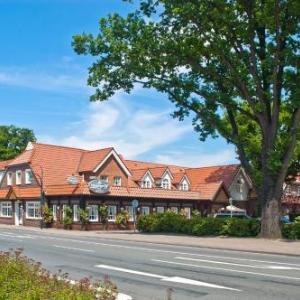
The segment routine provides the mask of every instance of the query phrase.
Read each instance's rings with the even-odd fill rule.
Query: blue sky
[[[236,162],[234,148],[221,139],[200,142],[197,135],[193,130],[190,120],[180,122],[171,118],[170,113],[175,109],[165,96],[154,91],[138,88],[130,95],[119,93],[106,103],[89,103],[89,96],[94,91],[86,85],[87,68],[91,62],[90,58],[75,55],[71,46],[72,35],[84,32],[97,33],[99,19],[111,12],[125,14],[134,8],[129,4],[116,0],[0,0],[0,35],[1,39],[0,56],[0,98],[1,108],[0,112],[1,124],[12,124],[33,129],[39,141],[91,149],[112,146],[128,158],[148,160],[193,166],[200,165],[210,165]]]

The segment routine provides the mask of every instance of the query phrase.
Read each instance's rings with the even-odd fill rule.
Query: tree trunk
[[[261,230],[260,237],[270,239],[278,239],[282,237],[281,232],[280,220],[281,212],[280,197],[277,197],[273,196],[270,198],[267,195],[267,198],[263,199],[262,203],[262,211]],[[265,199],[269,199],[271,199],[266,201]]]

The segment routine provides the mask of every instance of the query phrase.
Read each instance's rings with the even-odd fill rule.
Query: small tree
[[[78,211],[81,225],[81,228],[82,230],[87,228],[87,224],[89,224],[89,214],[88,209],[81,209],[81,207]]]
[[[129,215],[127,211],[125,210],[121,211],[116,217],[116,224],[120,226],[120,227],[124,229],[127,228],[128,228],[129,219]]]
[[[63,219],[64,228],[67,229],[71,229],[73,221],[72,218],[72,210],[70,206],[65,206],[63,209],[64,216]]]
[[[49,208],[47,203],[46,202],[43,206],[42,211],[43,218],[43,222],[46,224],[51,224],[53,221],[53,212],[51,208]]]
[[[108,206],[107,206],[103,204],[99,206],[99,213],[100,223],[101,223],[107,226],[108,222],[108,215],[109,211],[108,210]]]

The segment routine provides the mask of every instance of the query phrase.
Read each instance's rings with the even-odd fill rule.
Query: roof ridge
[[[102,148],[94,150],[85,150],[87,154],[88,153],[94,152],[110,149],[114,149],[114,147],[104,147],[106,148]]]
[[[88,150],[81,148],[74,147],[61,145],[50,144],[37,142],[33,144],[35,145],[48,146],[50,147],[63,148],[77,150],[78,150],[86,152],[91,150]],[[29,151],[28,149],[27,151]]]
[[[221,167],[237,166],[241,166],[241,164],[237,163],[235,164],[224,164],[207,166],[199,167],[189,167],[183,168],[186,170],[204,169],[206,168]]]

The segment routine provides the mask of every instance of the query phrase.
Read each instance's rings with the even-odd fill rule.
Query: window
[[[187,217],[186,218],[190,219],[191,217],[191,211],[190,207],[184,207],[182,210],[183,214]]]
[[[13,184],[13,173],[12,172],[8,172],[7,177],[7,185],[11,185],[10,186]]]
[[[300,196],[300,186],[297,186],[297,195]]]
[[[116,206],[108,206],[108,220],[111,221],[115,221],[116,215],[116,210],[117,212]]]
[[[166,189],[170,189],[170,180],[166,178],[162,180],[162,188]]]
[[[4,171],[0,171],[0,182],[1,182],[5,172]]]
[[[106,183],[108,183],[108,176],[100,176],[100,181]]]
[[[73,205],[73,221],[76,222],[80,221],[79,210],[79,205],[75,204],[77,205]]]
[[[92,222],[97,222],[98,220],[98,206],[96,205],[90,205],[92,206],[88,206],[89,217],[89,221]]]
[[[184,181],[180,184],[179,188],[180,190],[187,191],[189,188],[188,184],[186,184],[188,183]]]
[[[145,206],[144,205],[141,209],[141,214],[144,215],[149,215],[150,213],[150,208]]]
[[[156,208],[157,213],[164,213],[164,207],[157,207],[157,210]]]
[[[142,181],[142,188],[151,188],[151,181],[149,179],[145,179],[147,180]]]
[[[27,202],[26,205],[26,218],[31,219],[39,219],[41,215],[40,210],[40,202]]]
[[[133,221],[134,219],[134,214],[133,207],[131,206],[126,206],[125,209],[128,213],[129,217],[129,221]]]
[[[21,170],[17,170],[16,173],[16,185],[21,185],[22,181],[22,171]]]
[[[119,176],[115,176],[113,181],[113,185],[116,186],[121,186],[121,177]]]
[[[178,213],[178,207],[171,207],[170,210],[175,213]]]
[[[0,205],[0,216],[3,217],[12,217],[12,203],[10,202],[1,202]]]
[[[287,185],[285,191],[285,192],[289,194],[290,192],[291,194],[291,186],[289,185]]]
[[[28,184],[32,184],[33,180],[33,175],[31,170],[30,169],[26,169],[28,170],[25,170],[25,183]]]
[[[57,221],[57,206],[55,203],[52,207],[53,215],[53,220],[56,221]]]

